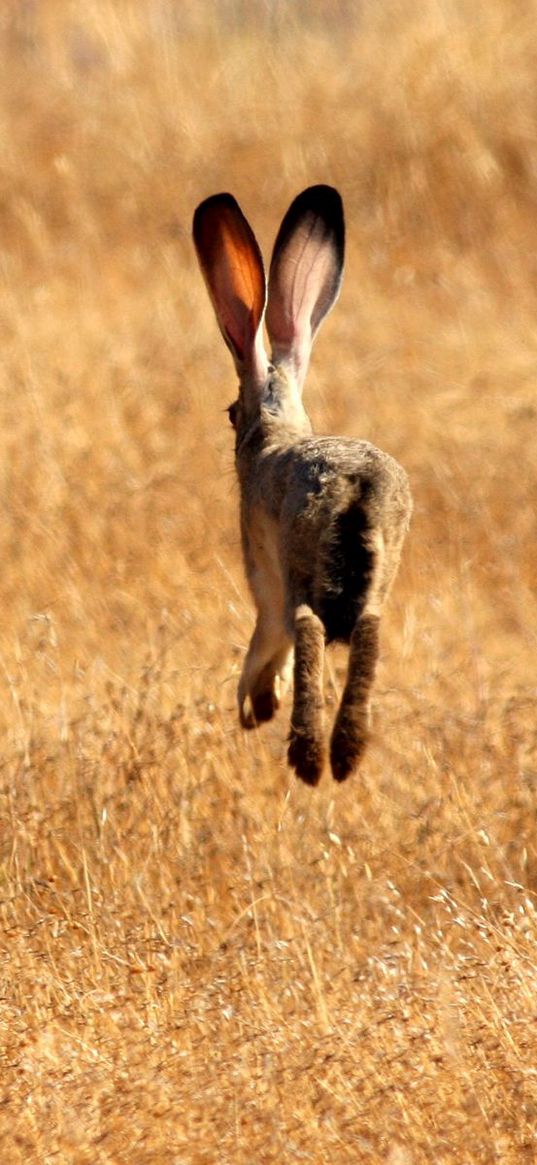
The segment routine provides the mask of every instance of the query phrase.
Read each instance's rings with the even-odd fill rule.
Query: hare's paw
[[[324,742],[322,738],[304,731],[297,731],[292,728],[290,733],[288,753],[288,763],[295,771],[298,777],[306,783],[312,786],[316,785],[321,777],[325,761],[325,753]]]
[[[248,695],[239,705],[239,717],[241,726],[245,729],[250,730],[256,728],[259,724],[271,720],[279,706],[272,691],[268,691],[254,695]]]
[[[281,699],[280,691],[281,687],[279,676],[273,676],[267,684],[266,677],[264,683],[258,681],[253,690],[245,695],[239,692],[239,714],[241,726],[247,729],[252,729],[264,722],[271,720],[280,707]]]
[[[257,723],[269,721],[279,709],[280,703],[278,696],[274,688],[254,693],[251,698],[254,718]]]
[[[336,781],[342,782],[357,768],[366,748],[368,739],[368,716],[363,714],[358,716],[342,715],[337,718],[330,744],[330,762],[333,776]]]

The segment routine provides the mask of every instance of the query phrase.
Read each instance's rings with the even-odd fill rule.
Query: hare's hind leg
[[[347,678],[330,743],[330,758],[333,776],[338,781],[343,781],[358,764],[365,750],[368,738],[370,710],[370,691],[373,683],[378,653],[379,614],[365,613],[357,621],[351,636]]]
[[[359,763],[364,753],[369,736],[370,698],[379,651],[379,626],[381,610],[395,572],[398,556],[393,552],[387,552],[383,534],[380,529],[372,530],[368,539],[369,549],[371,553],[371,570],[363,605],[350,637],[350,647],[346,682],[333,729],[330,744],[330,759],[333,776],[338,781],[344,781]]]
[[[271,719],[280,706],[282,696],[289,681],[292,667],[292,645],[284,626],[273,610],[260,609],[258,615],[256,626],[245,659],[239,684],[238,695],[239,715],[242,728],[254,728],[257,724]]]
[[[307,605],[303,604],[296,610],[295,623],[294,694],[288,757],[289,764],[301,779],[314,786],[321,776],[325,758],[324,724],[323,672],[325,634],[322,622]]]

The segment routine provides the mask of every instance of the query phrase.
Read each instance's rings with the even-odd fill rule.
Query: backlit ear
[[[272,359],[275,364],[290,362],[300,387],[304,380],[316,331],[337,298],[341,282],[344,257],[344,218],[341,197],[333,187],[318,185],[307,189],[294,200],[283,220],[274,247],[270,269],[266,323],[272,346]]]
[[[222,193],[210,197],[198,206],[193,219],[193,237],[200,265],[222,334],[233,356],[240,375],[247,369],[262,379],[266,374],[267,361],[263,346],[261,325],[266,301],[266,282],[261,254],[254,235],[236,200],[230,194]]]

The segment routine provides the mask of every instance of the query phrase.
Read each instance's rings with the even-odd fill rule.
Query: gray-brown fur
[[[199,207],[194,220],[194,235],[200,262],[223,335],[232,352],[239,376],[239,396],[230,413],[236,432],[236,462],[241,494],[241,528],[244,562],[258,617],[239,683],[239,716],[244,727],[253,727],[275,715],[288,682],[294,674],[294,693],[288,761],[302,779],[314,785],[321,775],[325,754],[322,672],[325,642],[336,640],[350,644],[348,675],[331,739],[330,758],[334,778],[344,780],[362,757],[368,734],[370,693],[378,654],[378,619],[396,573],[411,512],[411,497],[405,472],[393,459],[364,440],[314,436],[300,396],[315,331],[338,294],[343,258],[343,216],[338,194],[329,187],[313,187],[298,197],[285,217],[274,250],[268,286],[267,327],[273,348],[270,364],[261,341],[266,278],[257,244],[235,201],[228,195],[216,196]]]
[[[308,784],[315,785],[321,776],[324,765],[326,751],[324,728],[323,671],[325,636],[323,623],[305,604],[298,609],[295,623],[294,682],[293,703],[288,755],[289,763]]]
[[[351,636],[347,679],[334,726],[330,744],[330,759],[333,775],[338,782],[344,780],[359,762],[367,744],[369,725],[369,696],[374,677],[379,648],[379,617],[375,615],[365,615],[358,619]]]

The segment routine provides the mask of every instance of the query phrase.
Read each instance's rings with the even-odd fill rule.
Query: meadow
[[[515,1165],[537,1161],[537,1],[529,0],[361,1],[173,0],[6,0],[0,20],[0,1158],[7,1165],[255,1165],[276,1162],[393,1165]],[[190,232],[193,209],[208,194],[231,189],[249,218],[268,257],[280,219],[297,191],[317,181],[338,186],[347,210],[347,260],[342,295],[316,342],[304,398],[317,432],[364,436],[396,456],[410,474],[415,515],[384,621],[370,748],[359,771],[340,787],[326,773],[315,791],[297,782],[285,764],[289,708],[256,733],[238,727],[234,693],[254,616],[241,565],[232,432],[225,411],[237,388],[195,261]],[[326,674],[326,700],[334,710],[346,660],[336,649]]]

